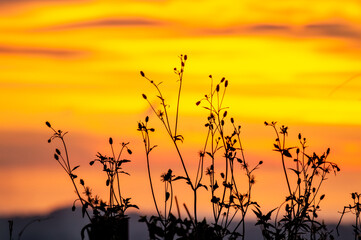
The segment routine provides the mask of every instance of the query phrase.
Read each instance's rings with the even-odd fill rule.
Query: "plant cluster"
[[[274,209],[266,214],[263,214],[258,206],[254,212],[258,219],[256,225],[261,225],[264,239],[290,239],[288,240],[309,239],[313,240],[320,239],[333,239],[333,237],[326,227],[323,222],[318,221],[318,213],[320,210],[320,203],[325,198],[324,194],[320,195],[320,189],[328,174],[332,172],[336,173],[341,170],[336,164],[327,160],[330,149],[321,155],[314,153],[310,155],[306,153],[306,138],[302,138],[301,134],[298,135],[299,147],[287,147],[286,140],[288,133],[288,127],[282,126],[278,128],[275,122],[269,123],[265,122],[265,125],[273,128],[276,135],[276,139],[274,145],[275,151],[280,153],[281,160],[286,183],[287,184],[288,194],[285,200],[277,210],[277,213],[273,224],[270,220],[272,213],[277,209]],[[284,205],[284,215],[279,219],[279,214]],[[296,157],[293,159],[291,151],[295,149]],[[290,181],[292,173],[294,182]]]
[[[252,200],[252,189],[255,179],[253,172],[264,162],[260,161],[254,166],[250,167],[244,153],[241,140],[241,126],[236,126],[234,119],[228,117],[227,107],[222,106],[229,81],[224,78],[215,84],[212,76],[209,76],[211,80],[210,90],[196,105],[201,106],[206,110],[207,116],[205,126],[207,133],[202,147],[197,158],[198,165],[196,175],[191,179],[180,147],[184,137],[178,131],[179,119],[179,109],[184,70],[188,55],[180,55],[181,69],[173,68],[179,83],[176,109],[173,124],[168,110],[169,105],[164,97],[160,87],[161,83],[157,83],[149,78],[141,70],[141,76],[149,81],[156,91],[160,104],[160,110],[154,106],[145,94],[141,95],[149,104],[154,113],[163,125],[174,147],[175,151],[183,169],[183,174],[178,176],[172,175],[172,169],[162,176],[165,186],[164,212],[160,211],[159,204],[154,193],[154,189],[150,167],[151,151],[157,146],[151,144],[151,134],[156,130],[148,126],[149,119],[148,115],[143,122],[138,122],[138,129],[142,134],[145,149],[148,171],[148,175],[154,203],[158,216],[152,216],[149,221],[145,216],[140,220],[147,223],[148,228],[151,239],[173,239],[176,235],[181,239],[223,239],[227,237],[233,239],[240,237],[244,240],[245,234],[245,218],[250,206],[258,204]],[[192,214],[184,204],[188,218],[181,219],[178,205],[177,203],[178,219],[172,213],[173,199],[175,195],[173,191],[172,182],[182,179],[193,192],[193,209]],[[213,223],[207,223],[205,219],[199,220],[197,208],[200,188],[209,192],[209,201],[213,215]],[[235,174],[241,170],[248,179],[243,185]],[[226,125],[230,125],[231,130],[227,132]],[[230,226],[235,223],[233,227]]]
[[[325,195],[320,190],[328,175],[340,171],[338,165],[328,160],[330,149],[321,154],[307,152],[306,138],[298,134],[298,146],[287,146],[288,127],[284,126],[278,127],[276,122],[265,122],[265,125],[272,128],[276,136],[273,150],[279,154],[287,191],[285,199],[279,206],[264,214],[260,206],[252,197],[256,171],[264,161],[257,161],[252,164],[246,159],[241,137],[241,126],[236,124],[234,118],[228,116],[228,108],[223,104],[229,83],[224,77],[216,82],[210,74],[210,88],[201,100],[196,102],[196,106],[204,108],[206,115],[204,126],[206,131],[204,141],[196,158],[197,166],[195,174],[191,175],[181,148],[184,138],[179,128],[179,120],[183,79],[185,66],[188,59],[187,55],[180,55],[180,68],[174,68],[178,83],[175,115],[169,110],[170,106],[161,89],[161,84],[151,79],[141,70],[140,75],[148,81],[155,90],[159,104],[154,104],[154,100],[142,94],[143,99],[147,101],[153,113],[161,123],[174,148],[175,156],[181,167],[181,173],[175,174],[172,169],[166,170],[160,177],[164,185],[163,202],[155,193],[155,185],[152,178],[151,161],[157,145],[153,143],[153,135],[156,130],[150,123],[150,117],[146,116],[144,120],[139,122],[137,130],[141,133],[144,147],[148,178],[156,214],[150,217],[142,216],[139,221],[147,225],[150,240],[195,239],[199,240],[246,239],[246,217],[251,209],[257,218],[256,225],[261,227],[263,240],[334,240],[332,233],[318,217]],[[123,227],[129,223],[126,214],[127,208],[139,208],[121,194],[119,175],[128,173],[122,167],[131,160],[123,157],[124,153],[133,154],[128,147],[129,143],[122,143],[119,152],[115,154],[112,138],[108,139],[112,152],[109,157],[98,152],[95,159],[89,165],[99,164],[107,177],[106,184],[109,194],[107,202],[94,195],[82,178],[77,185],[75,171],[80,166],[72,166],[64,138],[67,133],[53,128],[47,121],[46,125],[54,132],[48,142],[59,139],[63,150],[55,149],[54,157],[68,175],[74,187],[77,198],[72,206],[75,211],[75,202],[80,202],[83,216],[87,216],[91,222],[82,229],[82,239],[88,233],[89,239],[128,239],[128,230]],[[345,206],[336,230],[340,224],[344,215],[349,212],[355,215],[354,235],[356,240],[361,238],[361,210],[360,195],[356,192],[351,194],[354,203]],[[183,204],[187,216],[183,218],[173,185],[175,181],[181,181],[194,194],[191,205]],[[212,220],[207,220],[199,216],[198,201],[200,194],[207,194]],[[83,191],[82,195],[79,189],[79,183]],[[10,224],[10,234],[12,234],[12,224]],[[86,210],[92,208],[91,214]]]
[[[361,196],[358,192],[353,192],[352,194],[351,192],[352,203],[347,206],[344,206],[340,219],[336,228],[338,234],[339,234],[338,230],[341,223],[344,215],[347,213],[352,213],[354,216],[354,225],[352,225],[354,233],[354,239],[356,240],[360,240],[361,238],[361,221],[360,217],[361,211],[361,204],[360,200]]]
[[[125,198],[120,191],[120,174],[130,174],[123,170],[123,165],[131,160],[122,157],[126,151],[129,155],[133,152],[128,148],[129,143],[122,143],[119,151],[116,155],[113,145],[113,139],[109,137],[109,143],[111,150],[111,154],[109,157],[98,152],[95,160],[90,161],[89,165],[94,165],[94,163],[99,163],[102,167],[102,171],[106,173],[107,178],[105,184],[108,189],[109,194],[108,198],[108,202],[104,201],[97,195],[94,196],[90,187],[85,185],[85,181],[82,179],[78,180],[84,193],[82,195],[78,186],[75,181],[78,177],[75,173],[75,170],[79,168],[79,165],[73,167],[71,163],[66,143],[64,137],[67,133],[60,130],[55,130],[48,121],[46,124],[53,132],[53,134],[48,141],[50,143],[55,139],[60,140],[63,151],[63,153],[57,148],[55,149],[54,158],[66,172],[70,179],[74,188],[77,197],[73,204],[72,210],[75,211],[76,206],[76,202],[80,202],[82,209],[83,218],[86,215],[90,222],[90,223],[81,230],[82,239],[84,239],[85,231],[89,234],[89,239],[127,239],[128,237],[124,238],[114,237],[116,235],[127,233],[127,229],[123,229],[124,224],[121,223],[127,222],[126,212],[128,208],[138,208],[137,206],[130,203],[130,198]],[[87,211],[88,207],[92,210],[91,214]]]

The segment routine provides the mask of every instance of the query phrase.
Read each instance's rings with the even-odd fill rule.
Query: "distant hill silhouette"
[[[87,224],[88,222],[86,218],[83,219],[81,215],[81,209],[79,208],[74,212],[71,211],[71,207],[63,208],[54,211],[48,215],[40,216],[29,216],[23,217],[19,216],[9,217],[0,217],[0,239],[3,240],[9,239],[9,235],[8,220],[14,220],[14,229],[13,236],[14,240],[17,240],[19,232],[28,224],[35,220],[40,219],[40,222],[36,221],[31,224],[26,228],[21,237],[21,240],[81,240],[80,232],[83,226]],[[148,239],[148,232],[144,223],[138,223],[139,215],[135,214],[129,214],[130,218],[130,240],[142,240]],[[246,233],[246,240],[261,240],[262,238],[260,228],[253,225],[255,224],[249,222]],[[335,232],[336,239],[353,239],[351,226],[340,226],[340,232],[341,236],[337,237]],[[328,225],[330,229],[334,229],[336,225]]]
[[[86,218],[82,218],[81,213],[81,208],[77,208],[75,212],[71,212],[71,207],[59,209],[45,216],[29,216],[23,217],[19,216],[11,217],[0,217],[0,239],[3,240],[9,239],[9,235],[8,220],[14,220],[14,229],[13,236],[14,240],[17,240],[20,232],[27,224],[31,223],[24,231],[21,237],[21,240],[81,240],[80,230],[89,222]],[[130,239],[147,239],[147,230],[145,224],[141,223],[138,223],[139,216],[135,214],[129,214],[130,220]],[[38,219],[42,220],[39,222],[37,221],[32,223],[31,222]]]

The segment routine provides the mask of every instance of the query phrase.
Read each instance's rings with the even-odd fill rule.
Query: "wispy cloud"
[[[47,28],[44,30],[61,30],[76,29],[88,28],[111,27],[136,27],[159,26],[165,24],[160,21],[155,20],[151,19],[139,18],[106,18],[102,19],[93,19],[85,21],[66,24],[53,26]]]
[[[18,4],[30,2],[50,2],[47,0],[0,0],[0,4]],[[68,3],[73,2],[84,2],[87,0],[55,0],[52,2],[70,2]]]
[[[277,32],[281,31],[283,32],[287,32],[291,30],[291,27],[286,25],[282,25],[268,24],[256,24],[258,25],[253,25],[247,28],[248,31],[261,32]]]
[[[85,54],[85,52],[76,50],[61,49],[47,48],[31,47],[27,46],[23,47],[19,47],[0,45],[0,54],[21,55],[36,55],[49,57],[60,58],[69,58],[78,57]]]
[[[351,24],[345,23],[319,23],[309,24],[301,26],[287,25],[283,25],[264,23],[255,24],[232,26],[228,27],[216,28],[208,28],[200,29],[197,31],[199,34],[210,35],[247,35],[252,34],[260,35],[258,34],[271,35],[283,35],[293,37],[322,37],[341,38],[353,40],[361,40],[361,30],[355,26]]]
[[[324,24],[312,24],[304,26],[304,31],[306,34],[323,36],[336,37],[347,38],[360,39],[361,33],[359,29],[356,29],[350,25],[346,24],[332,23],[326,23]]]

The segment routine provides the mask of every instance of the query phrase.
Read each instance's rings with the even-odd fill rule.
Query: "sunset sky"
[[[290,146],[296,145],[299,131],[308,139],[309,151],[323,152],[331,148],[330,160],[339,164],[341,171],[337,176],[330,175],[321,191],[327,195],[322,206],[324,215],[336,220],[343,206],[349,204],[350,192],[360,191],[361,174],[361,3],[355,0],[281,1],[184,0],[84,1],[1,0],[0,5],[0,99],[2,103],[0,117],[0,215],[45,213],[62,206],[70,206],[76,197],[65,173],[52,157],[56,144],[46,143],[51,134],[44,121],[49,121],[57,129],[68,131],[67,139],[73,165],[81,165],[77,173],[93,186],[94,191],[102,193],[104,180],[100,166],[88,166],[98,151],[109,154],[108,138],[112,136],[115,142],[129,142],[134,153],[127,169],[132,175],[124,178],[124,192],[145,212],[153,211],[141,136],[137,129],[137,122],[149,114],[156,131],[153,142],[159,146],[153,157],[154,179],[160,180],[160,174],[171,168],[178,173],[182,171],[164,131],[141,94],[145,92],[152,103],[157,101],[154,90],[139,74],[141,70],[156,81],[163,82],[162,87],[170,105],[170,111],[174,114],[176,100],[177,84],[173,68],[179,66],[179,54],[187,54],[180,118],[180,131],[186,139],[181,149],[187,157],[186,162],[191,169],[196,165],[195,157],[202,146],[206,132],[205,124],[207,112],[194,104],[207,93],[210,86],[209,74],[218,80],[224,77],[230,81],[225,104],[230,107],[229,112],[242,127],[243,144],[248,161],[253,165],[262,160],[265,164],[256,172],[255,199],[266,209],[271,210],[283,201],[287,190],[282,174],[279,156],[272,150],[275,137],[271,129],[264,126],[263,121],[276,121],[289,127]],[[179,184],[176,195],[187,196]]]

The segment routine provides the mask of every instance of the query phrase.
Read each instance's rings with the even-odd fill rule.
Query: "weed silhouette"
[[[72,211],[76,209],[75,202],[80,201],[82,208],[82,216],[87,216],[90,222],[82,229],[81,234],[82,239],[84,239],[86,231],[90,240],[101,240],[99,239],[109,240],[128,239],[128,219],[126,212],[128,208],[137,208],[139,207],[130,203],[130,198],[126,198],[121,194],[119,174],[130,174],[123,170],[123,164],[130,162],[129,159],[123,158],[124,152],[128,152],[129,156],[133,152],[128,148],[129,143],[122,143],[118,154],[114,154],[113,139],[109,137],[109,143],[111,150],[111,155],[109,157],[98,152],[96,155],[97,158],[89,163],[91,166],[98,162],[102,167],[102,171],[106,173],[107,179],[105,183],[109,193],[108,202],[104,201],[97,195],[93,196],[91,188],[85,185],[85,181],[80,178],[79,183],[83,189],[84,198],[80,193],[78,186],[74,181],[78,176],[74,172],[80,165],[73,167],[71,164],[66,143],[64,137],[67,133],[60,130],[56,131],[48,121],[46,124],[54,133],[48,141],[49,143],[56,139],[60,140],[62,148],[65,153],[65,155],[57,148],[55,149],[54,158],[58,162],[68,175],[75,189],[77,197],[73,204]],[[88,207],[92,209],[92,216],[87,212]]]
[[[330,149],[321,155],[314,153],[311,155],[306,154],[306,138],[302,138],[301,133],[298,136],[300,147],[287,147],[286,140],[288,133],[288,127],[285,126],[277,127],[275,122],[269,123],[265,122],[265,125],[273,128],[276,135],[276,139],[274,145],[274,150],[280,153],[284,175],[288,191],[286,199],[279,208],[274,209],[266,214],[262,213],[261,209],[257,207],[254,211],[258,219],[256,224],[261,226],[264,239],[283,239],[294,240],[309,239],[313,240],[320,239],[334,239],[330,231],[328,231],[324,223],[317,220],[320,209],[320,204],[326,195],[320,195],[319,191],[328,174],[332,172],[337,173],[340,169],[336,164],[327,160]],[[271,216],[277,209],[277,213],[273,224],[270,222]],[[284,206],[284,213],[282,218],[278,220],[278,217],[283,206]],[[295,175],[296,182],[292,183],[290,180],[291,173]],[[296,157],[292,158],[291,151],[295,149]],[[291,163],[294,167],[287,168]],[[291,162],[286,164],[286,161]]]
[[[353,203],[348,205],[349,206],[344,206],[344,208],[336,228],[338,234],[339,234],[338,230],[343,218],[343,217],[345,214],[350,212],[355,215],[355,221],[353,227],[354,235],[354,239],[356,240],[360,240],[361,238],[361,221],[360,217],[361,209],[361,204],[360,200],[361,196],[358,192],[353,192],[355,193],[351,193],[351,196]]]
[[[141,95],[149,104],[152,110],[161,122],[174,146],[183,170],[183,175],[174,176],[170,168],[167,173],[162,175],[162,179],[165,184],[165,192],[164,213],[162,214],[155,196],[150,167],[150,154],[157,146],[151,144],[151,134],[156,130],[149,126],[149,117],[138,123],[138,129],[142,134],[145,149],[149,180],[154,204],[157,212],[157,216],[152,216],[149,220],[143,216],[140,221],[147,223],[150,239],[172,239],[176,237],[180,239],[223,239],[227,237],[230,239],[245,238],[245,218],[250,206],[258,204],[251,199],[252,190],[255,180],[253,173],[263,162],[259,161],[254,167],[250,168],[243,150],[241,140],[241,126],[236,126],[233,118],[228,118],[227,107],[222,106],[229,80],[222,78],[216,85],[210,75],[211,85],[210,92],[202,99],[195,104],[201,106],[208,112],[206,124],[207,132],[202,149],[199,153],[196,175],[193,179],[189,175],[180,146],[184,139],[183,135],[179,134],[179,109],[184,70],[188,55],[180,55],[180,69],[173,68],[179,82],[174,125],[170,122],[171,117],[167,109],[169,106],[160,89],[160,84],[147,77],[143,71],[140,72],[141,76],[146,79],[156,90],[157,96],[160,101],[160,109],[156,109],[146,95]],[[182,219],[177,201],[178,219],[172,213],[173,200],[175,196],[171,182],[183,180],[193,192],[193,208],[192,215],[186,204],[184,205],[188,218]],[[213,216],[213,222],[209,224],[205,219],[199,221],[197,206],[198,193],[200,188],[210,191],[210,200]],[[239,187],[235,176],[237,168],[242,169],[247,178],[246,189],[243,193]],[[215,165],[216,158],[222,159],[225,167],[217,169]],[[225,129],[226,121],[231,125],[232,131],[228,134]],[[209,186],[204,183],[205,174],[209,179]],[[231,223],[239,219],[235,227],[231,229]],[[205,169],[206,160],[211,164]],[[217,170],[221,175],[216,175]]]

